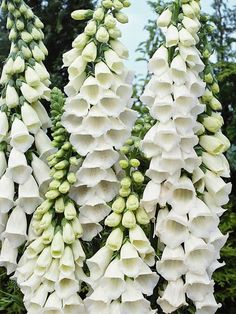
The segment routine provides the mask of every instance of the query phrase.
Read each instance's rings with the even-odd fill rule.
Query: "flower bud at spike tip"
[[[81,21],[82,20],[88,19],[92,17],[93,13],[93,11],[91,10],[75,10],[71,15],[72,19]]]
[[[117,198],[113,203],[112,206],[112,210],[116,213],[118,214],[123,212],[125,208],[126,204],[124,198],[122,197]]]
[[[130,195],[127,200],[126,203],[127,210],[128,209],[132,211],[136,211],[134,210],[138,209],[139,205],[139,199],[134,195]]]

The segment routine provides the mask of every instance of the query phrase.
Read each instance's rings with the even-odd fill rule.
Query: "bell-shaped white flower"
[[[85,81],[82,87],[81,88],[81,94],[88,102],[89,103],[93,105],[97,104],[101,97],[102,90],[95,77],[89,76]]]
[[[231,183],[225,183],[223,179],[211,171],[209,171],[207,170],[205,174],[205,182],[208,192],[214,195],[215,201],[216,201],[218,205],[223,205],[229,202],[229,195],[231,191],[232,187]]]
[[[162,297],[158,298],[157,302],[165,313],[171,313],[175,311],[180,307],[187,305],[185,298],[185,291],[184,284],[182,279],[179,279],[175,281],[170,281],[165,289],[163,294]]]
[[[9,128],[9,126],[7,116],[5,112],[0,112],[0,141],[4,140],[6,138]]]
[[[152,72],[157,75],[161,75],[169,69],[168,60],[168,52],[167,48],[162,45],[160,48],[158,48],[152,57],[149,62],[148,68],[150,72]]]
[[[84,71],[83,73],[77,76],[71,78],[69,74],[69,78],[70,80],[69,82],[65,87],[64,89],[65,93],[68,97],[73,97],[77,95],[86,78],[86,75]]]
[[[182,246],[179,246],[173,249],[166,246],[164,250],[160,261],[157,262],[156,267],[159,274],[164,278],[169,281],[175,281],[183,275],[187,270],[185,263],[184,265],[185,254]]]
[[[25,296],[25,304],[27,300],[27,303],[30,302],[31,297],[32,297],[34,292],[38,289],[41,283],[40,277],[34,274],[32,274],[27,280],[20,283],[19,286],[22,292]]]
[[[171,65],[171,69],[173,77],[173,81],[178,85],[184,84],[186,79],[186,71],[187,69],[185,61],[182,58],[180,54],[179,54],[172,60]]]
[[[167,48],[177,46],[177,45],[179,41],[179,34],[178,30],[175,26],[171,24],[168,28],[166,34],[166,46]]]
[[[133,228],[129,229],[129,235],[130,241],[131,243],[140,254],[144,254],[148,252],[150,248],[150,243],[147,237],[142,228],[138,225],[137,225]]]
[[[170,70],[159,76],[155,76],[149,81],[150,88],[153,92],[161,98],[162,98],[171,94],[173,88],[172,83],[173,85],[173,78],[171,74],[171,72]]]
[[[186,29],[192,34],[197,33],[201,25],[200,24],[198,21],[199,20],[195,20],[186,16],[185,15],[182,21],[183,24],[185,28]]]
[[[153,291],[157,284],[159,279],[159,276],[155,273],[157,272],[152,272],[150,268],[144,263],[142,263],[139,273],[135,278],[134,283],[135,281],[135,285],[137,285],[142,292],[144,294],[149,296],[153,294]]]
[[[189,213],[189,228],[192,234],[197,237],[207,238],[215,229],[218,225],[219,223],[219,219],[216,215],[212,213],[205,203],[198,198],[197,198]]]
[[[45,129],[50,128],[52,124],[48,114],[45,108],[41,103],[41,102],[38,101],[32,104],[31,105],[33,109],[34,109],[38,116],[42,125],[42,128]]]
[[[40,120],[38,116],[36,111],[34,110],[32,106],[25,102],[23,106],[21,108],[21,113],[22,119],[23,121],[30,133],[36,134],[41,126],[42,125]]]
[[[82,300],[78,294],[75,294],[70,297],[64,300],[63,301],[63,306],[64,314],[81,314],[85,313],[85,310],[84,305]]]
[[[225,147],[221,140],[216,137],[217,136],[207,135],[202,135],[200,138],[200,144],[203,148],[204,149],[209,153],[214,155],[218,155],[223,153],[225,151]]]
[[[117,152],[111,149],[106,149],[108,150],[97,150],[90,153],[86,156],[86,158],[83,163],[83,166],[87,168],[94,168],[98,167],[104,169],[108,169],[118,161],[119,156]]]
[[[180,139],[178,135],[174,124],[173,121],[170,121],[164,124],[160,123],[157,128],[157,130],[155,140],[160,146],[160,147],[164,149],[164,151],[169,152],[173,149],[174,149],[177,144],[178,144]]]
[[[56,152],[56,149],[54,148],[50,139],[44,131],[40,129],[36,134],[35,137],[35,143],[36,147],[41,159],[46,161],[46,158]]]
[[[6,175],[3,175],[0,180],[0,203],[1,213],[7,213],[14,205],[14,192],[15,194],[14,184],[13,180]]]
[[[141,266],[143,263],[137,252],[137,251],[133,245],[129,242],[127,241],[122,247],[120,253],[120,267],[123,273],[128,277],[133,278],[137,276],[138,276]]]
[[[188,70],[187,75],[188,75],[187,86],[190,89],[190,93],[196,97],[200,97],[204,94],[206,85],[206,83],[201,80],[199,76],[192,71]]]
[[[87,63],[82,56],[78,56],[71,64],[68,69],[68,73],[69,73],[71,79],[76,77],[82,74],[85,70],[86,69]]]
[[[62,312],[62,300],[57,296],[56,292],[52,292],[54,293],[50,294],[44,306],[43,314],[44,313],[50,314],[52,312],[57,314],[61,314]]]
[[[0,177],[2,177],[2,176],[5,172],[7,168],[7,163],[5,153],[2,151],[0,151]]]
[[[75,268],[74,260],[73,255],[73,253],[70,247],[68,246],[66,246],[64,250],[63,254],[60,260],[59,268],[61,273],[63,273],[63,275],[67,276],[74,272]]]
[[[76,49],[78,48],[74,48],[72,49],[67,52],[63,54],[63,65],[69,67],[81,54],[80,50]]]
[[[79,240],[76,240],[72,245],[72,250],[74,258],[75,263],[80,267],[83,267],[83,265],[85,258],[86,258],[85,253],[83,249]]]
[[[113,253],[113,251],[107,247],[105,246],[104,246],[92,257],[89,259],[87,259],[87,264],[90,271],[90,275],[93,280],[96,280],[100,278],[104,273],[111,260]]]
[[[151,108],[150,111],[151,116],[156,119],[163,123],[166,123],[172,117],[173,111],[173,100],[170,94],[160,100],[158,98],[155,102]]]
[[[82,122],[82,117],[79,117],[75,114],[68,111],[65,111],[62,117],[62,125],[66,128],[69,133],[78,133],[80,131]]]
[[[215,247],[216,254],[217,254],[216,258],[219,259],[220,259],[220,251],[225,244],[227,240],[229,235],[228,234],[224,235],[221,232],[219,228],[216,228],[210,235],[207,241]],[[218,255],[217,253],[218,251]]]
[[[197,309],[196,314],[214,314],[221,306],[221,304],[217,304],[217,303],[213,294],[214,293],[208,293],[207,295],[206,293],[204,300],[199,302],[199,301],[195,303],[196,309]]]
[[[196,99],[191,95],[189,91],[185,85],[181,85],[179,86],[175,86],[173,91],[175,102],[176,107],[175,108],[176,113],[184,114],[184,115],[188,114],[195,104],[196,103]]]
[[[39,194],[39,189],[37,184],[33,176],[29,176],[29,177],[24,184],[19,185],[18,196],[16,203],[18,205],[28,214],[32,214],[38,206],[42,203],[42,199]]]
[[[199,302],[204,300],[206,295],[214,292],[214,281],[209,279],[209,276],[205,273],[201,275],[196,274],[192,273],[187,273],[186,276],[186,284],[185,282],[186,291],[188,298],[196,302],[197,301]]]
[[[117,257],[109,264],[103,277],[99,282],[99,284],[106,292],[106,297],[111,300],[115,300],[119,298],[124,291],[125,289],[125,285],[124,274],[121,269],[120,266],[120,261]]]
[[[14,87],[9,84],[8,83],[6,90],[6,99],[5,97],[6,104],[8,108],[14,108],[18,106],[19,104],[19,96],[15,88],[16,87]]]
[[[104,55],[106,63],[110,69],[114,72],[119,75],[122,74],[122,73],[124,69],[124,65],[122,61],[115,51],[111,50],[113,49],[108,49],[110,50],[105,51]]]
[[[26,70],[25,71],[25,79],[27,84],[33,87],[38,85],[40,82],[40,78],[36,71],[31,67],[27,66]]]
[[[169,151],[163,151],[163,152],[160,158],[155,158],[155,161],[157,166],[156,170],[159,171],[160,177],[160,178],[163,177],[163,181],[166,179],[168,179],[169,175],[173,175],[179,172],[179,171],[183,166],[184,168],[183,161],[183,160],[181,152],[180,147],[177,146]]]
[[[179,37],[180,43],[184,46],[188,47],[193,46],[196,44],[196,40],[195,39],[188,30],[183,27],[179,32]]]
[[[122,42],[117,39],[115,40],[110,40],[110,42],[109,42],[111,47],[117,54],[121,59],[128,59],[129,57],[129,53],[128,49],[124,46]]]
[[[22,83],[22,84],[21,88],[20,88],[23,95],[26,100],[30,103],[36,102],[40,97],[40,95],[38,91],[34,88],[25,83]]]
[[[19,184],[22,184],[26,182],[32,172],[32,171],[31,167],[27,165],[27,161],[25,155],[21,152],[14,148],[12,148],[12,149],[9,156],[8,164],[8,168],[6,172],[7,176],[13,180],[15,182]]]
[[[220,176],[229,178],[228,177],[230,176],[230,169],[229,164],[226,158],[223,154],[217,155],[213,155],[206,152],[203,152],[201,156],[204,164],[208,169]]]
[[[61,231],[59,230],[54,236],[51,246],[51,251],[52,257],[57,258],[61,258],[63,254],[64,250],[64,243]]]
[[[74,273],[69,275],[65,275],[62,273],[61,272],[59,278],[58,282],[56,282],[55,286],[55,290],[58,296],[62,299],[66,299],[70,297],[79,291],[79,284],[75,277]]]
[[[27,257],[31,259],[32,259],[38,256],[43,250],[45,246],[43,243],[42,239],[43,238],[39,237],[37,238],[32,242],[31,243],[27,248],[25,252]]]
[[[41,284],[34,292],[32,296],[29,301],[29,302],[26,306],[28,312],[35,312],[40,311],[45,303],[46,300],[48,295],[48,292],[44,284]]]
[[[20,260],[19,260],[16,271],[14,275],[14,278],[16,278],[17,282],[19,285],[27,280],[34,272],[35,267],[37,258],[33,259],[26,259],[24,254]]]
[[[17,266],[17,258],[18,252],[17,248],[13,248],[10,241],[6,238],[2,243],[1,251],[0,256],[0,266],[4,266],[7,270],[7,273],[8,275],[15,271]]]
[[[161,219],[157,218],[158,223],[156,226],[156,233],[160,236],[160,240],[169,247],[173,249],[177,247],[185,241],[188,237],[188,223],[187,216],[185,215],[179,214],[177,213],[172,209],[167,215],[165,218],[163,216]]]
[[[8,215],[5,213],[0,213],[0,233],[2,233],[5,229],[6,224],[8,219]]]
[[[205,66],[200,57],[200,54],[196,47],[187,47],[180,44],[179,45],[180,54],[189,66],[190,68],[198,72],[198,73],[203,71],[205,67]]]
[[[44,276],[45,280],[49,280],[48,281],[56,283],[58,281],[60,272],[59,269],[59,264],[60,260],[58,259],[53,259],[50,265],[44,274]]]
[[[87,115],[90,108],[90,104],[79,94],[78,95],[71,97],[69,97],[66,101],[65,106],[65,110],[67,114],[71,114],[76,116],[79,117],[83,117]]]
[[[172,12],[168,9],[167,9],[165,10],[164,10],[158,18],[157,23],[158,26],[161,27],[168,27],[171,21],[172,16]]]
[[[12,125],[10,137],[11,138],[10,145],[22,152],[26,152],[32,145],[34,141],[34,140],[33,136],[29,135],[29,133],[26,126],[22,121],[17,118],[15,118],[13,123]]]
[[[214,246],[210,244],[205,244],[207,243],[203,240],[192,235],[191,234],[187,240],[186,240],[184,244],[186,255],[185,263],[188,267],[189,271],[200,275],[205,273],[203,272],[205,272],[207,268],[212,262],[214,258],[215,254]]]
[[[100,100],[99,106],[102,112],[107,115],[111,115],[115,117],[118,117],[120,113],[124,110],[124,108],[125,102],[123,105],[120,98],[111,90],[106,90]]]
[[[147,85],[143,93],[140,97],[140,100],[146,105],[150,108],[153,106],[155,99],[155,95],[154,91],[153,91],[149,88],[151,87]],[[154,68],[155,66],[156,65],[151,66]],[[164,70],[163,72],[165,72]]]
[[[103,62],[101,61],[95,65],[95,77],[100,85],[105,89],[107,89],[111,87],[113,76],[110,70],[107,65]]]
[[[45,247],[43,251],[42,251],[37,259],[37,261],[35,267],[35,274],[39,276],[43,276],[46,271],[49,267],[52,261],[52,258],[50,246],[46,247]]]
[[[122,229],[118,227],[114,229],[113,229],[111,233],[109,235],[106,242],[106,246],[108,246],[111,250],[116,251],[118,251],[121,247],[123,240],[123,230],[120,230]]]
[[[33,153],[33,157],[31,165],[32,167],[34,176],[37,182],[39,187],[40,195],[42,195],[44,196],[48,189],[48,186],[51,180],[50,172],[50,168],[48,167],[46,163],[45,163],[41,160],[34,154]]]
[[[5,232],[3,233],[3,237],[8,239],[11,244],[12,248],[17,248],[23,244],[26,241],[27,237],[26,233],[27,229],[27,222],[26,215],[22,208],[18,206],[13,209],[13,210],[10,215],[7,223],[6,226]]]
[[[108,310],[109,308],[108,302],[103,300],[105,296],[104,292],[101,288],[96,294],[94,293],[87,297],[84,302],[86,311],[85,313],[92,314],[97,311],[102,314],[108,314]]]

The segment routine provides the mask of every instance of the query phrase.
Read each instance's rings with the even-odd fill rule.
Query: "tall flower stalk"
[[[35,16],[30,8],[22,0],[14,1],[2,1],[2,10],[7,13],[7,27],[11,44],[10,53],[4,64],[0,82],[0,91],[1,95],[0,102],[0,227],[2,244],[0,258],[0,265],[6,267],[9,275],[16,270],[18,249],[28,238],[27,231],[27,222],[37,206],[41,203],[45,188],[49,182],[49,169],[45,162],[46,158],[54,149],[46,133],[46,129],[51,126],[51,122],[41,100],[49,100],[50,92],[50,77],[43,63],[48,51],[43,43],[44,35],[42,31],[43,25],[39,18]]]
[[[121,35],[116,22],[125,23],[129,22],[127,16],[121,12],[123,8],[130,5],[129,1],[102,1],[101,5],[95,11],[87,10],[79,10],[72,13],[72,18],[78,20],[89,19],[84,31],[73,42],[73,49],[64,54],[64,66],[68,66],[69,82],[65,89],[67,96],[64,115],[61,120],[64,126],[71,135],[69,140],[84,160],[76,175],[77,181],[70,194],[75,201],[80,207],[80,221],[84,230],[83,239],[89,241],[95,237],[103,229],[100,223],[112,210],[106,203],[111,201],[117,194],[119,187],[118,180],[113,167],[117,162],[119,158],[118,150],[130,136],[132,127],[136,118],[136,113],[130,109],[132,105],[132,74],[126,68],[123,62],[128,56],[128,51],[118,39]]]
[[[206,30],[203,26],[201,30],[200,1],[175,1],[160,14],[157,22],[158,26],[162,28],[165,35],[165,43],[159,47],[149,62],[149,70],[154,74],[140,99],[149,107],[151,116],[157,120],[156,125],[151,128],[142,142],[142,150],[150,160],[150,165],[146,175],[151,179],[147,185],[141,202],[151,218],[156,217],[156,235],[162,244],[162,256],[156,265],[158,273],[168,282],[157,302],[165,313],[170,313],[187,304],[186,297],[194,302],[198,313],[214,313],[220,305],[216,303],[213,295],[214,287],[212,276],[213,271],[218,267],[219,250],[227,240],[218,229],[219,217],[224,211],[221,207],[227,203],[231,185],[223,181],[221,176],[229,177],[229,169],[228,164],[223,154],[229,147],[229,142],[222,134],[220,129],[224,121],[217,111],[221,109],[219,101],[213,96],[219,91],[212,72],[207,64],[210,53],[207,49],[206,40],[202,35]],[[202,56],[199,50],[205,47]]]
[[[52,180],[43,202],[35,211],[31,224],[31,231],[30,238],[24,253],[20,261],[14,276],[24,295],[24,303],[26,308],[29,313],[40,312],[47,312],[56,311],[70,314],[75,313],[84,313],[84,307],[81,299],[79,295],[81,283],[86,278],[82,269],[85,256],[80,240],[83,234],[83,230],[78,218],[78,213],[74,201],[70,199],[68,194],[71,187],[76,181],[75,172],[79,165],[78,155],[74,151],[68,140],[69,136],[60,121],[64,106],[64,96],[56,87],[52,92],[52,103],[51,110],[53,118],[53,140],[54,146],[61,147],[58,151],[48,157],[51,172]]]

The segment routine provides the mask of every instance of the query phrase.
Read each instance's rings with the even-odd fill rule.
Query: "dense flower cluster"
[[[149,224],[149,218],[144,208],[140,206],[139,196],[136,192],[142,184],[144,180],[144,176],[137,170],[140,163],[138,159],[121,159],[120,164],[121,168],[125,169],[125,175],[120,183],[121,187],[118,195],[112,203],[112,213],[106,218],[105,223],[106,226],[113,228],[106,240],[106,244],[91,258],[87,260],[87,264],[90,271],[90,275],[92,292],[85,300],[85,307],[88,314],[98,311],[102,314],[115,313],[130,313],[133,311],[138,314],[147,313],[156,313],[152,309],[149,301],[144,297],[152,295],[159,278],[157,274],[150,269],[155,263],[155,252],[144,231],[143,227]]]
[[[145,137],[142,143],[142,150],[151,161],[146,175],[151,179],[147,185],[141,202],[151,218],[155,217],[158,204],[159,209],[156,220],[156,235],[165,246],[160,261],[156,263],[157,271],[168,283],[161,296],[157,301],[165,313],[170,313],[187,304],[186,296],[194,302],[198,313],[214,313],[219,306],[213,297],[214,285],[212,278],[213,271],[220,266],[218,262],[219,252],[226,240],[227,236],[223,236],[218,228],[219,216],[225,211],[220,207],[227,203],[231,187],[230,183],[225,183],[220,176],[229,177],[229,166],[223,154],[229,147],[229,142],[220,131],[223,121],[221,115],[216,111],[220,109],[219,101],[213,95],[211,90],[217,89],[211,74],[201,59],[201,55],[196,46],[199,42],[198,32],[201,26],[200,20],[200,1],[185,1],[180,5],[176,3],[163,11],[158,20],[157,24],[162,27],[165,35],[165,42],[155,53],[149,63],[149,71],[154,73],[141,98],[144,103],[150,108],[150,113],[157,121],[156,125],[152,127]],[[206,89],[206,84],[202,79],[203,69],[205,74],[205,82],[212,84],[211,89]]]
[[[0,258],[0,265],[6,267],[9,274],[15,270],[17,262],[18,249],[27,239],[27,216],[32,214],[41,201],[50,178],[49,169],[45,162],[47,156],[52,153],[54,149],[49,138],[46,133],[46,129],[51,126],[51,122],[41,100],[49,100],[50,93],[49,84],[50,86],[49,74],[43,64],[47,51],[43,43],[44,36],[42,31],[43,25],[24,1],[2,1],[2,9],[8,12],[7,27],[10,31],[9,38],[11,45],[10,53],[4,65],[0,81],[1,86],[0,111],[0,228],[2,244]]]
[[[24,303],[26,308],[29,313],[42,313],[61,312],[70,314],[77,313],[84,313],[84,309],[82,301],[78,293],[80,290],[80,286],[85,276],[82,269],[85,256],[80,240],[83,234],[83,230],[78,218],[78,214],[74,203],[68,196],[69,188],[76,182],[75,172],[79,164],[77,157],[68,141],[68,135],[64,128],[61,126],[60,119],[64,101],[62,93],[55,89],[52,93],[52,111],[55,116],[53,120],[54,124],[53,133],[54,144],[61,147],[58,151],[48,157],[52,179],[50,183],[49,188],[45,195],[46,198],[34,213],[30,228],[30,235],[28,240],[28,244],[23,255],[20,260],[14,276],[24,295]]]
[[[118,183],[116,175],[112,168],[119,158],[118,150],[130,135],[133,124],[136,118],[136,112],[130,109],[132,105],[132,74],[126,69],[122,59],[128,58],[128,51],[118,39],[121,35],[116,22],[125,23],[129,20],[126,15],[121,12],[122,8],[130,4],[126,1],[102,1],[101,6],[93,12],[89,10],[83,11],[79,10],[72,13],[72,17],[77,20],[91,16],[89,21],[83,33],[76,38],[73,43],[73,49],[64,54],[64,65],[68,67],[69,82],[65,89],[67,96],[64,114],[62,120],[65,127],[70,134],[70,142],[84,159],[80,168],[76,174],[77,178],[76,184],[71,191],[71,196],[80,207],[80,220],[84,230],[83,240],[89,241],[101,231],[102,227],[99,223],[109,214],[110,208],[105,204],[114,198],[118,191]]]

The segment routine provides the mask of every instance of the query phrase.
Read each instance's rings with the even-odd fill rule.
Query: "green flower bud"
[[[214,79],[211,73],[209,73],[205,75],[204,78],[205,82],[209,84],[212,84],[214,80]]]
[[[36,28],[43,29],[44,27],[44,25],[39,18],[35,17],[34,25]]]
[[[116,27],[108,29],[109,36],[113,39],[119,39],[117,38],[121,37],[121,31]]]
[[[33,40],[33,38],[31,34],[25,31],[24,30],[21,34],[21,37],[24,42],[29,43]]]
[[[211,89],[214,94],[218,94],[220,91],[219,85],[215,82],[211,87]]]
[[[33,12],[29,7],[25,13],[26,18],[28,19],[32,19],[34,17],[34,13]]]
[[[134,213],[131,211],[126,211],[123,216],[122,221],[122,225],[126,228],[131,229],[129,228],[134,228],[136,225],[136,219]]]
[[[69,166],[69,162],[66,160],[64,160],[58,163],[54,166],[56,170],[62,170],[68,167]]]
[[[125,14],[121,12],[119,12],[115,14],[115,19],[116,17],[117,21],[123,24],[125,24],[129,22],[128,16]]]
[[[122,215],[114,212],[112,213],[107,217],[105,221],[105,225],[109,227],[116,227],[120,224],[122,217]]]
[[[96,34],[96,38],[98,42],[105,43],[107,43],[109,40],[109,34],[105,27],[101,26],[98,30]]]
[[[33,28],[31,32],[31,36],[32,35],[34,40],[38,41],[42,39],[42,34],[39,30],[34,27]]]
[[[126,144],[130,146],[134,144],[134,140],[131,138],[127,140],[126,143]]]
[[[6,26],[8,30],[12,28],[14,25],[14,21],[9,17],[7,18],[7,22]]]
[[[71,221],[72,226],[76,239],[81,238],[83,235],[83,229],[81,223],[80,223],[78,218],[76,216],[72,221],[72,223]]]
[[[206,103],[210,102],[213,98],[213,94],[212,91],[211,91],[208,89],[207,88],[203,96],[202,97],[203,102]]]
[[[52,213],[50,212],[46,212],[43,216],[39,224],[40,229],[44,230],[48,228],[51,224],[52,220]]]
[[[125,188],[121,188],[119,191],[119,195],[122,197],[128,197],[130,195],[131,191],[131,189],[130,188],[126,189]]]
[[[60,170],[56,171],[53,175],[53,178],[57,180],[59,180],[63,178],[65,176],[66,172],[65,170]]]
[[[58,230],[55,235],[52,242],[51,247],[51,253],[53,258],[61,258],[63,254],[64,250],[64,243],[61,230]]]
[[[103,8],[99,8],[97,9],[96,9],[93,15],[93,18],[98,21],[102,21],[104,17],[105,13]]]
[[[21,51],[26,59],[30,59],[32,56],[31,50],[27,47],[23,46],[22,46]]]
[[[17,33],[14,28],[12,28],[9,34],[9,40],[12,41],[16,40],[17,38]]]
[[[75,174],[71,172],[71,174],[70,172],[67,176],[67,180],[72,186],[77,180],[76,175]]]
[[[210,106],[213,110],[217,111],[222,110],[222,105],[219,100],[214,97],[213,98],[210,102]]]
[[[49,188],[53,190],[54,190],[58,189],[61,184],[62,183],[58,180],[54,180],[50,182],[52,183],[49,184]]]
[[[46,198],[50,200],[53,200],[57,198],[60,194],[61,193],[57,190],[52,190],[48,191],[45,195]]]
[[[206,48],[203,52],[203,57],[207,59],[211,56],[211,54],[209,50],[207,49]]]
[[[136,214],[136,218],[137,222],[141,225],[147,225],[150,221],[149,217],[148,217],[147,213],[144,208],[140,207],[139,207],[135,213]]]
[[[206,129],[211,132],[214,133],[215,133],[220,130],[220,129],[222,126],[223,125],[221,120],[220,120],[216,117],[210,116],[203,118],[203,124],[205,128]]]
[[[43,201],[43,203],[36,209],[35,213],[40,213],[41,215],[47,212],[52,207],[53,203],[52,201],[47,199],[48,200]]]
[[[65,142],[61,148],[66,151],[70,149],[71,149],[72,146],[70,142],[66,142],[66,144]]]
[[[60,193],[65,194],[67,194],[68,193],[70,189],[70,185],[68,181],[64,181],[60,186],[59,189]]]
[[[205,127],[201,124],[199,125],[200,127],[197,132],[196,135],[199,136],[203,135],[205,132]]]
[[[88,37],[85,33],[81,33],[83,34],[78,35],[74,41],[73,41],[72,45],[74,48],[83,49],[85,47],[89,40],[89,35]]]
[[[127,169],[129,166],[129,162],[126,160],[121,160],[120,159],[119,164],[122,169]]]
[[[120,152],[123,154],[127,154],[129,152],[130,148],[129,146],[123,146],[120,148]]]
[[[126,206],[128,210],[133,211],[137,210],[139,206],[139,199],[134,195],[130,195],[127,200],[126,202]]]
[[[25,4],[23,3],[22,3],[19,8],[19,11],[23,14],[25,14],[27,12],[27,8]]]
[[[113,2],[110,0],[104,0],[103,2],[102,0],[102,5],[107,9],[111,9],[113,6]]]
[[[107,239],[106,244],[106,246],[110,248],[113,251],[117,251],[121,248],[123,241],[123,231],[119,228],[117,228],[112,231]]]
[[[97,25],[95,21],[90,21],[85,28],[84,31],[86,35],[92,36],[96,33],[97,29]]]
[[[140,161],[137,159],[131,159],[130,161],[130,165],[133,167],[139,167],[140,165]]]
[[[116,213],[119,214],[123,212],[125,208],[126,204],[124,198],[120,197],[119,197],[113,202],[112,206],[112,210]]]
[[[113,3],[114,8],[117,10],[121,10],[123,8],[123,4],[118,0],[114,0]]]
[[[67,244],[72,244],[75,240],[75,235],[72,227],[70,223],[68,223],[68,222],[64,224],[63,229],[62,235],[63,237],[63,241]]]
[[[34,58],[37,62],[41,62],[41,61],[45,60],[45,55],[43,51],[42,51],[36,44],[32,50],[32,53]],[[55,139],[56,141],[56,138]]]
[[[124,0],[123,2],[123,6],[126,7],[130,7],[131,6],[131,2],[128,0]]]
[[[54,235],[54,228],[52,224],[50,224],[47,229],[44,230],[41,237],[42,239],[42,241],[44,245],[48,245],[52,242]]]
[[[94,62],[96,60],[97,56],[97,47],[94,42],[89,42],[91,43],[87,44],[85,48],[83,49],[82,54],[83,59],[87,62]]]
[[[93,11],[88,9],[86,10],[76,10],[71,13],[71,15],[72,19],[81,21],[87,19],[91,18],[93,14]]]
[[[105,18],[104,24],[108,29],[113,28],[116,26],[116,20],[113,16],[109,14],[109,16],[108,14]]]
[[[25,27],[24,22],[20,21],[22,20],[17,20],[16,25],[17,30],[22,31],[24,28]]]
[[[71,157],[69,161],[71,165],[76,166],[80,165],[79,164],[79,160],[75,157]]]
[[[63,213],[65,208],[64,199],[65,198],[62,197],[58,198],[55,202],[55,211],[58,213]]]
[[[132,182],[130,177],[126,177],[122,179],[121,182],[121,186],[124,188],[129,188],[130,187]]]
[[[71,220],[75,219],[77,215],[75,206],[74,205],[72,202],[68,202],[65,207],[64,214],[64,215],[67,220]]]
[[[132,173],[132,176],[134,180],[136,183],[141,183],[139,184],[143,183],[145,178],[144,177],[142,173],[138,171],[136,171]]]

